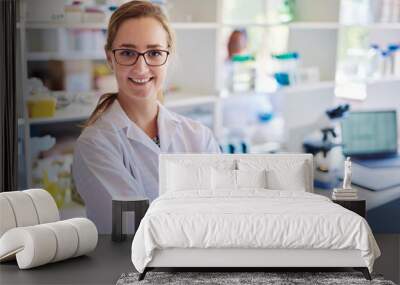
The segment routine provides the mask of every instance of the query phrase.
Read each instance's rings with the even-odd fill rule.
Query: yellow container
[[[56,99],[52,97],[42,97],[34,98],[32,97],[27,100],[28,109],[29,117],[32,118],[53,117],[55,113],[56,107]]]

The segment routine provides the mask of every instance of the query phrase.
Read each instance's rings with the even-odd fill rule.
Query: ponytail
[[[83,126],[85,128],[91,125],[98,120],[103,113],[111,106],[117,97],[118,93],[106,93],[101,96],[96,107],[88,119]]]

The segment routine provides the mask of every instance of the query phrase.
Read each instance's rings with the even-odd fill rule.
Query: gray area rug
[[[168,284],[176,285],[197,284],[211,284],[215,285],[220,284],[226,285],[237,284],[247,284],[290,285],[305,284],[344,285],[363,284],[396,285],[392,281],[384,280],[382,276],[378,275],[372,275],[373,281],[366,280],[361,272],[148,272],[144,280],[138,281],[139,273],[132,273],[122,274],[116,284],[118,285],[149,284],[155,284],[159,285]]]

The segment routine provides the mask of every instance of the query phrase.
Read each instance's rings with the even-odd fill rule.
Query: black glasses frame
[[[120,65],[125,66],[131,66],[136,64],[140,56],[142,56],[144,59],[145,63],[149,66],[160,66],[164,65],[167,61],[168,57],[170,53],[169,51],[165,50],[156,49],[152,49],[142,53],[137,51],[133,49],[121,48],[115,48],[117,49],[113,49],[112,52],[114,56],[115,61]],[[138,55],[135,61],[131,64],[122,64],[118,62],[117,58],[115,53],[121,50],[127,50],[136,52]],[[149,64],[146,59],[145,55],[150,52],[155,52],[153,51],[164,52],[167,54],[167,55],[164,62],[161,64],[153,65],[155,64]]]

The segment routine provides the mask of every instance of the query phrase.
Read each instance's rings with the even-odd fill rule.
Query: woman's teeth
[[[131,78],[129,79],[135,83],[140,83],[142,84],[147,82],[151,80],[151,78],[141,79],[135,79]]]

